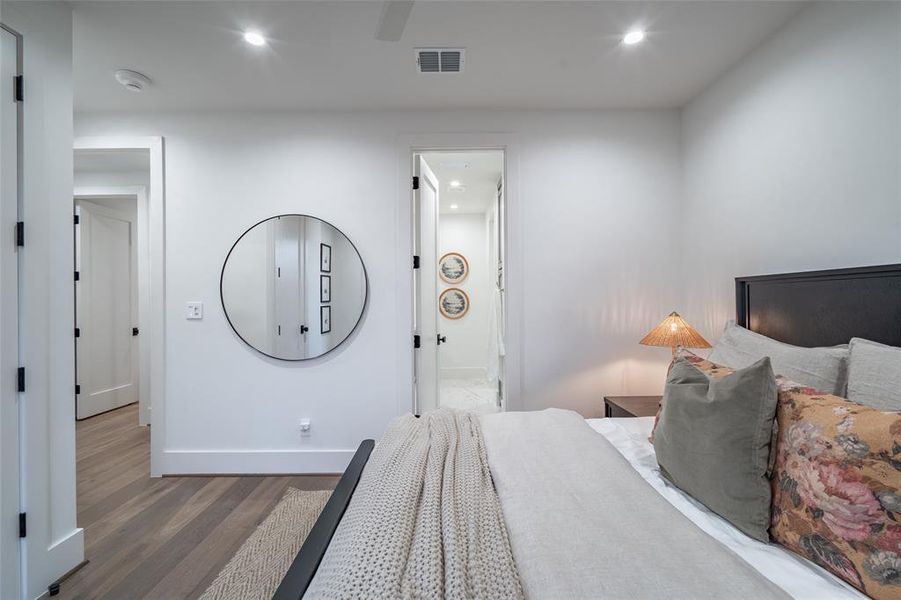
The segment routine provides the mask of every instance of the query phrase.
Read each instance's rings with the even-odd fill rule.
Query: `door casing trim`
[[[151,460],[150,477],[159,477],[169,472],[165,461],[166,434],[165,427],[165,271],[165,205],[164,138],[160,136],[138,137],[105,137],[76,137],[73,147],[75,151],[148,150],[150,158],[150,182],[147,190],[149,271],[149,320],[142,326],[146,328],[149,360],[149,386],[151,437]]]
[[[413,249],[412,198],[413,155],[426,152],[458,152],[495,150],[504,152],[504,175],[506,220],[504,265],[506,298],[505,333],[505,411],[524,410],[524,371],[523,330],[524,308],[522,211],[523,207],[519,188],[520,143],[515,133],[420,133],[399,135],[397,141],[398,200],[395,206],[397,231],[396,260],[397,272],[403,274],[397,281],[397,320],[400,324],[395,341],[398,372],[398,389],[397,412],[402,414],[413,410],[413,352],[411,335],[413,330],[413,278],[411,264]]]

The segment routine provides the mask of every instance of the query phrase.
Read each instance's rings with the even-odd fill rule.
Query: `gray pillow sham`
[[[737,325],[734,321],[728,321],[723,334],[715,344],[709,358],[711,362],[737,369],[747,367],[765,356],[770,357],[774,372],[802,385],[812,387],[819,391],[844,397],[846,391],[849,350],[847,346],[805,348],[784,343],[762,335]]]
[[[771,493],[768,471],[771,437],[777,402],[777,389],[770,359],[763,358],[752,365],[721,378],[710,379],[685,359],[677,358],[667,378],[660,420],[654,435],[653,442],[661,472],[670,481],[753,538],[762,541],[769,541]]]
[[[852,401],[884,411],[901,411],[901,348],[886,345],[859,338],[852,338],[850,345],[850,354],[847,398]]]

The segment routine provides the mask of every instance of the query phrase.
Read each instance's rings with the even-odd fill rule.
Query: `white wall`
[[[74,174],[74,184],[76,188],[83,187],[92,187],[149,186],[149,157],[147,170],[141,171],[82,171],[76,170]]]
[[[679,119],[676,111],[536,112],[483,112],[77,115],[77,135],[161,135],[166,137],[167,299],[166,472],[227,472],[340,470],[361,438],[378,436],[392,416],[410,409],[411,388],[398,380],[409,355],[396,352],[394,342],[406,323],[396,306],[410,294],[409,256],[398,256],[398,247],[411,233],[399,230],[399,210],[409,191],[398,189],[398,135],[404,132],[506,131],[517,134],[521,195],[507,201],[520,203],[524,267],[524,391],[519,406],[527,409],[556,406],[578,409],[588,416],[601,414],[603,394],[660,391],[668,352],[638,346],[637,341],[675,305],[672,223],[677,215],[679,172]],[[370,303],[360,328],[347,344],[319,360],[291,364],[268,360],[243,345],[231,332],[218,303],[218,279],[223,258],[236,237],[251,224],[271,215],[292,212],[318,215],[342,230],[358,247],[370,276]],[[185,321],[182,306],[191,299],[206,303],[204,321]],[[311,436],[301,438],[297,426],[301,417],[312,418]]]
[[[474,378],[485,379],[488,362],[490,295],[488,264],[488,242],[485,214],[441,214],[439,221],[439,256],[455,251],[466,257],[470,268],[469,276],[459,284],[449,284],[439,279],[438,294],[451,287],[457,287],[466,292],[470,300],[470,310],[462,318],[454,320],[439,316],[439,332],[447,337],[447,343],[440,346],[439,351],[440,374],[442,378]]]
[[[734,276],[901,262],[901,120],[901,67],[899,41],[901,3],[834,3],[826,2],[807,7],[770,40],[688,105],[683,114],[684,202],[681,223],[685,289],[684,316],[707,336],[717,337],[726,319],[734,317]]]
[[[26,231],[20,310],[22,343],[27,387],[20,409],[25,414],[24,503],[28,517],[26,597],[33,598],[46,591],[48,584],[79,563],[83,556],[83,533],[76,525],[74,442],[74,369],[72,274],[73,270],[72,223],[72,35],[70,6],[61,2],[3,2],[1,20],[23,35],[25,90],[23,157],[24,218]]]

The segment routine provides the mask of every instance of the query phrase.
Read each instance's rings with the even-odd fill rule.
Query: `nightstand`
[[[637,417],[656,416],[662,396],[604,396],[604,417]]]

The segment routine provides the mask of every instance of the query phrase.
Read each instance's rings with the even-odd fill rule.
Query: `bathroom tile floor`
[[[440,384],[440,406],[445,407],[462,409],[480,413],[491,413],[498,412],[496,385],[483,380],[453,379],[441,379]]]

